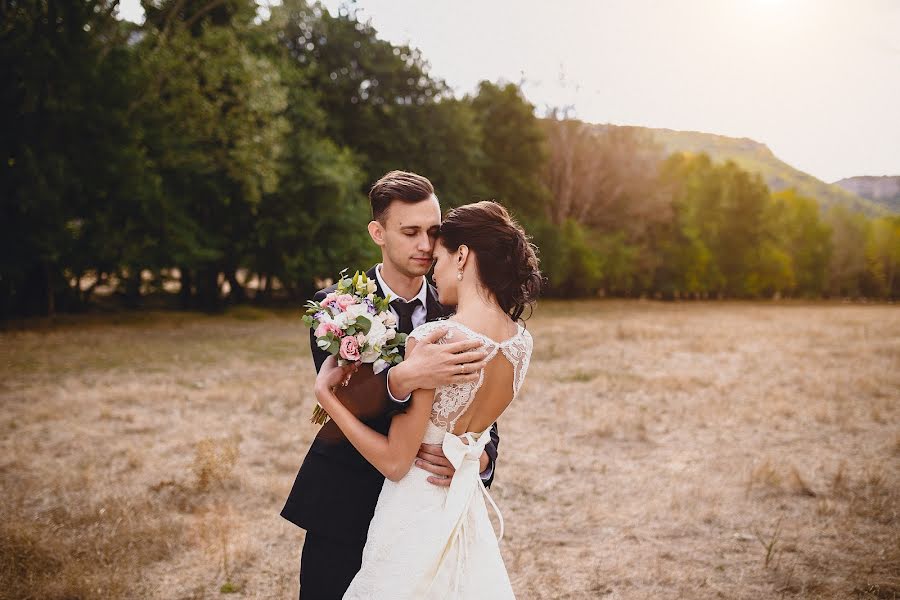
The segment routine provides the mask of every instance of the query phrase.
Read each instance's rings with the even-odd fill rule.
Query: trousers
[[[312,532],[307,532],[301,555],[300,576],[300,600],[340,600],[343,596],[352,580],[360,568],[365,541],[340,540]]]

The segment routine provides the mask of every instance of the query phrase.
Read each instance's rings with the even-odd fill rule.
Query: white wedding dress
[[[453,435],[454,426],[472,402],[485,377],[483,368],[477,382],[440,386],[435,391],[432,413],[424,437],[424,443],[442,444],[443,452],[456,469],[450,488],[436,486],[426,481],[429,473],[415,466],[398,482],[385,480],[369,529],[360,569],[344,595],[344,599],[459,599],[488,598],[495,600],[515,598],[488,513],[485,500],[489,501],[498,516],[501,540],[503,533],[502,515],[480,480],[479,458],[490,439],[490,430]],[[448,326],[448,334],[437,343],[459,340],[459,335],[480,339],[490,362],[500,352],[513,366],[513,400],[519,392],[529,364],[533,343],[530,333],[521,326],[513,337],[498,343],[453,320],[440,320],[426,323],[416,328],[409,336],[420,339],[436,328]]]

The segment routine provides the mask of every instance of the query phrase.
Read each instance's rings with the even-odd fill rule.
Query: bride
[[[368,533],[361,566],[343,598],[510,598],[514,596],[489,517],[485,498],[497,513],[502,539],[503,519],[479,478],[479,457],[490,438],[489,429],[519,393],[530,359],[534,340],[519,322],[524,309],[535,302],[541,283],[537,257],[523,230],[497,202],[483,201],[451,210],[442,223],[435,248],[434,282],[442,305],[457,305],[457,311],[450,319],[425,323],[410,333],[405,350],[410,354],[419,340],[437,327],[449,328],[442,341],[475,338],[489,354],[476,382],[415,390],[409,410],[393,418],[387,437],[366,426],[339,402],[333,391],[358,368],[358,363],[339,367],[334,355],[325,362],[316,380],[316,397],[357,450],[386,477]],[[456,471],[449,487],[439,487],[425,482],[429,474],[414,464],[421,442],[439,444]]]

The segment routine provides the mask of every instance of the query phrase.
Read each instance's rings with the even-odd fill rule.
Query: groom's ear
[[[373,220],[368,223],[367,229],[368,228],[369,235],[378,246],[384,246],[385,242],[384,239],[384,235],[385,231],[381,223],[376,220]]]

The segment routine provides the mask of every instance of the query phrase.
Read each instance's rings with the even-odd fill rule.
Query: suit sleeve
[[[309,334],[310,336],[310,346],[316,372],[317,374],[319,372],[324,361],[329,357],[329,353],[319,348],[316,344],[316,339],[313,328],[310,328]],[[315,301],[320,302],[324,299],[326,295],[324,291],[318,291],[314,296]]]
[[[495,473],[495,467],[498,454],[499,441],[500,440],[496,421],[490,431],[491,441],[485,445],[485,449],[489,458],[489,464],[486,470],[482,475],[482,482],[485,487],[489,487],[493,481]]]

